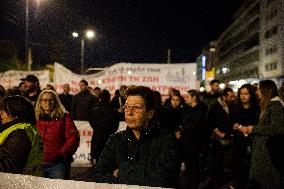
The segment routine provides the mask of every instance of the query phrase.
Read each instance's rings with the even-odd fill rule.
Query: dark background
[[[86,28],[91,28],[95,30],[97,34],[96,38],[91,41],[86,41],[85,48],[85,67],[103,67],[111,65],[118,62],[159,63],[166,62],[167,58],[167,49],[170,48],[172,53],[172,62],[194,62],[201,51],[202,47],[208,44],[212,40],[217,39],[220,35],[231,23],[233,14],[240,6],[244,0],[219,0],[215,1],[209,0],[188,1],[178,0],[77,0],[41,0],[38,5],[39,0],[30,0],[30,40],[33,51],[33,69],[41,69],[44,65],[57,61],[63,64],[74,71],[79,73],[80,67],[80,40],[72,37],[72,31],[83,32]],[[8,40],[17,45],[19,57],[24,62],[25,20],[25,0],[1,0],[0,15],[0,40]]]

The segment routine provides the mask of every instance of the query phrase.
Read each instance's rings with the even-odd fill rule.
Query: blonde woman
[[[69,114],[61,103],[56,93],[52,90],[45,90],[40,93],[35,109],[35,113],[37,122],[37,127],[42,137],[44,146],[44,177],[48,178],[61,179],[68,179],[70,171],[70,165],[73,160],[72,156],[76,151],[78,147],[79,143],[79,134],[74,123]]]

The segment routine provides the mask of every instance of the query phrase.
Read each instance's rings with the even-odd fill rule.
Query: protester
[[[64,84],[63,87],[63,93],[59,95],[58,95],[61,101],[61,102],[65,108],[70,114],[71,111],[71,107],[73,95],[69,94],[70,90],[70,88],[69,84]]]
[[[210,83],[210,90],[204,97],[204,101],[206,105],[207,105],[209,109],[217,102],[217,100],[220,96],[220,89],[219,84],[220,86],[220,81],[218,80],[212,80]]]
[[[249,178],[250,180],[250,185],[256,184],[260,188],[283,188],[283,175],[278,172],[276,167],[273,166],[269,154],[269,149],[267,146],[267,142],[270,137],[282,134],[284,134],[284,104],[278,95],[278,90],[276,85],[273,81],[269,80],[260,81],[258,91],[257,93],[260,100],[260,105],[261,111],[259,125],[249,125],[246,127],[240,127],[239,129],[242,133],[247,134],[252,134],[254,137],[252,147],[252,152],[250,172]],[[281,152],[282,148],[280,148],[279,151]]]
[[[21,174],[25,174],[41,176],[42,174],[42,169],[43,151],[42,140],[36,127],[35,126],[35,117],[33,105],[25,98],[21,96],[12,96],[6,97],[2,100],[0,107],[1,122],[2,124],[0,127],[0,172],[4,172]]]
[[[121,85],[119,90],[119,94],[118,94],[112,99],[110,103],[113,108],[119,113],[119,120],[121,121],[125,121],[125,116],[123,108],[125,103],[125,91],[127,88],[127,86],[123,85]]]
[[[171,102],[171,99],[173,94],[178,94],[176,93],[180,94],[180,91],[173,88],[170,88],[168,92],[168,97],[165,101],[163,105],[163,106],[167,107],[170,106]]]
[[[119,124],[119,117],[118,112],[113,109],[110,105],[110,93],[106,90],[102,90],[100,94],[98,95],[99,101],[99,102],[96,107],[94,107],[91,111],[91,115],[90,124],[93,129],[93,132],[91,144],[91,163],[95,164],[99,159],[100,155],[103,150],[106,143],[110,135],[116,132],[118,128]]]
[[[213,163],[213,172],[214,176],[219,176],[224,175],[224,159],[225,155],[229,150],[229,145],[231,133],[232,128],[231,128],[229,120],[229,111],[230,113],[229,107],[231,103],[235,100],[235,95],[232,89],[230,88],[225,88],[215,104],[211,107],[208,113],[208,122],[209,126],[213,132],[212,141],[212,153],[214,162]]]
[[[237,106],[236,111],[232,111],[230,114],[230,119],[234,129],[233,134],[233,138],[231,146],[232,150],[231,168],[231,172],[232,178],[234,184],[234,188],[239,189],[247,188],[246,186],[249,174],[249,169],[251,154],[251,149],[252,137],[243,135],[238,129],[240,127],[244,127],[250,125],[257,125],[259,120],[259,108],[258,103],[254,89],[250,84],[245,84],[238,90],[237,101]]]
[[[92,90],[92,94],[93,94],[95,98],[95,102],[96,104],[99,103],[99,95],[101,92],[102,91],[100,87],[96,87]]]
[[[74,123],[70,117],[69,113],[65,109],[61,103],[56,93],[52,90],[44,90],[39,96],[35,109],[35,113],[37,121],[37,127],[43,139],[44,149],[44,177],[49,178],[68,179],[70,171],[70,165],[73,160],[72,156],[76,151],[79,145],[79,134]]]
[[[186,113],[182,119],[181,130],[183,148],[182,152],[183,156],[183,159],[185,163],[185,178],[186,182],[185,184],[185,188],[197,189],[199,185],[200,181],[199,153],[201,148],[201,133],[207,125],[207,106],[203,103],[199,101],[198,94],[197,90],[190,90],[185,97],[185,101],[188,106]]]
[[[179,128],[181,125],[184,112],[184,106],[185,106],[183,97],[180,94],[180,92],[173,92],[173,95],[172,93],[170,104],[166,106],[163,106],[160,113],[158,118],[159,122],[163,128],[168,130],[172,133],[174,134]]]
[[[100,159],[94,171],[94,182],[102,182],[128,184],[167,187],[175,187],[180,166],[176,150],[175,140],[172,134],[168,134],[155,125],[151,125],[151,120],[154,115],[156,107],[152,90],[146,87],[139,86],[127,88],[126,94],[127,98],[125,105],[125,115],[127,126],[127,130],[116,133],[110,137],[100,157]]]
[[[88,82],[85,80],[81,80],[79,86],[80,84],[80,87],[81,91],[73,97],[71,108],[71,113],[73,120],[89,121],[90,119],[90,111],[95,105],[95,101],[94,97],[90,92],[88,89]]]
[[[32,103],[34,106],[36,102],[39,95],[41,91],[40,88],[40,84],[38,78],[34,75],[27,75],[26,78],[23,78],[20,80],[24,81],[24,96],[29,99]]]

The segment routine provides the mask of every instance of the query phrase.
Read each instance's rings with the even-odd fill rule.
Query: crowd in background
[[[167,186],[185,188],[205,188],[218,188],[225,184],[229,187],[238,188],[283,188],[284,182],[283,166],[275,156],[276,147],[273,141],[275,137],[279,144],[284,135],[284,84],[278,89],[274,82],[270,80],[262,80],[258,85],[243,84],[236,94],[231,88],[219,89],[219,80],[210,81],[211,90],[207,92],[200,92],[196,90],[188,90],[185,96],[175,89],[169,90],[169,98],[163,103],[159,91],[153,91],[153,99],[148,103],[157,105],[149,123],[164,130],[174,137],[177,148],[177,155],[182,172],[176,175],[177,182],[171,185],[165,185],[153,182],[145,182],[124,180],[125,184],[137,184],[155,186]],[[98,180],[94,177],[95,182],[105,177],[101,174],[105,169],[108,157],[110,162],[112,157],[106,155],[110,148],[109,137],[117,131],[120,121],[125,121],[126,113],[131,107],[127,106],[128,95],[142,95],[134,92],[126,94],[129,87],[121,86],[112,98],[108,90],[97,87],[91,88],[85,80],[80,81],[80,93],[73,95],[69,94],[70,88],[69,84],[63,85],[63,94],[57,94],[51,84],[41,90],[38,78],[29,74],[16,88],[5,90],[1,85],[0,90],[1,112],[0,141],[0,171],[7,172],[40,175],[39,166],[35,165],[36,162],[42,162],[42,176],[49,178],[57,178],[68,179],[70,174],[70,165],[73,160],[72,157],[79,145],[79,135],[73,120],[89,121],[93,131],[90,163],[96,168],[94,175],[97,175]],[[106,182],[113,182],[113,178],[117,178],[119,174],[115,171],[109,180],[102,180]],[[15,134],[4,133],[5,129],[16,126],[16,130],[10,130]],[[21,150],[16,153],[13,145],[21,146]],[[131,110],[139,112],[139,107],[134,106]],[[119,138],[113,137],[114,142],[119,142]],[[39,161],[42,153],[44,159]],[[137,165],[136,171],[142,167]],[[155,172],[154,178],[160,174]],[[10,158],[4,157],[5,152]],[[37,160],[32,163],[31,158]],[[173,165],[172,172],[176,172]],[[159,151],[157,146],[154,151]],[[120,150],[128,150],[121,147]]]

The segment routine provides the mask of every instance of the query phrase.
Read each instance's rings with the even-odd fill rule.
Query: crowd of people
[[[113,98],[107,89],[91,88],[85,80],[80,81],[80,92],[74,96],[69,93],[71,87],[67,84],[63,85],[63,94],[57,94],[51,84],[41,90],[38,78],[33,75],[28,75],[18,86],[10,90],[0,89],[0,113],[1,117],[0,134],[0,171],[5,172],[35,175],[50,178],[68,179],[70,175],[70,168],[73,156],[79,146],[79,135],[73,120],[88,121],[93,129],[93,133],[91,145],[90,162],[94,167],[90,175],[92,181],[97,182],[140,185],[183,188],[218,188],[222,186],[239,189],[252,188],[284,188],[284,166],[279,152],[284,144],[284,85],[278,89],[275,83],[270,80],[264,80],[255,85],[245,84],[240,87],[236,94],[229,86],[220,91],[218,79],[210,82],[211,91],[205,92],[200,92],[196,90],[188,90],[185,96],[175,89],[170,90],[169,98],[163,103],[160,93],[144,86],[121,86],[115,93]],[[120,121],[126,121],[127,129],[116,133]]]

